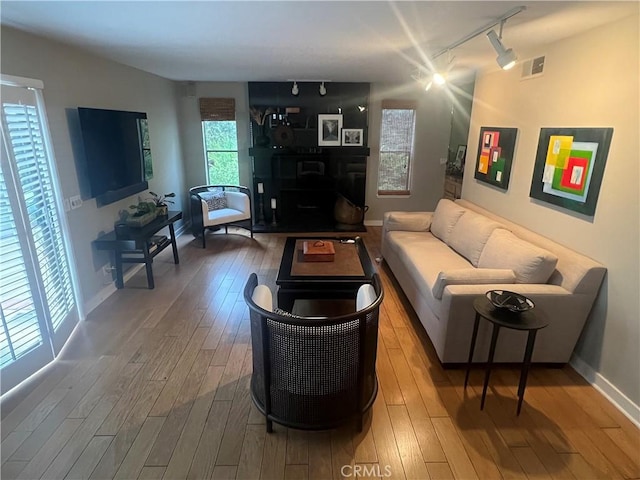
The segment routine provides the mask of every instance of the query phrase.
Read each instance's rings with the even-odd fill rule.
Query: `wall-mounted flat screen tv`
[[[148,185],[144,177],[143,132],[146,128],[147,113],[78,107],[78,113],[91,196],[95,198],[98,206],[109,204],[147,189]]]

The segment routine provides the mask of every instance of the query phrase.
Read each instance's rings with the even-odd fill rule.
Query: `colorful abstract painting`
[[[509,180],[516,142],[517,132],[517,128],[481,127],[480,134],[475,172],[474,177],[478,180],[491,184],[505,190],[508,188]]]
[[[543,128],[540,132],[538,147],[530,193],[530,196],[586,215],[594,215],[607,157],[613,132],[613,128]]]

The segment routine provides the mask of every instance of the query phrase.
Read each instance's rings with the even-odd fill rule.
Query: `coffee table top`
[[[286,241],[278,275],[276,280],[276,284],[307,282],[335,283],[359,281],[364,282],[370,281],[375,271],[361,237],[288,237]],[[304,241],[315,241],[313,240],[333,241],[335,250],[335,259],[331,262],[303,262],[302,251]]]

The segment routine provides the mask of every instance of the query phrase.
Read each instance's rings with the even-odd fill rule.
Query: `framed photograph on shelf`
[[[356,129],[342,128],[342,146],[363,146],[363,129]]]
[[[530,192],[530,197],[589,216],[594,216],[597,202],[613,133],[613,128],[541,128]]]
[[[474,178],[481,181],[495,186],[504,190],[508,190],[510,175],[514,154],[518,128],[488,127],[481,127]]]
[[[318,114],[318,146],[341,146],[341,140],[340,136],[343,122],[343,115],[339,114]]]

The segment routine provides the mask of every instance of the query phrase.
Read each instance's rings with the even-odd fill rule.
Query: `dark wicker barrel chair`
[[[265,415],[267,432],[272,432],[272,421],[288,427],[311,430],[329,429],[353,419],[357,420],[358,430],[362,430],[363,416],[372,406],[377,394],[378,387],[375,368],[377,347],[379,308],[384,296],[379,277],[375,273],[372,284],[374,293],[370,294],[364,308],[349,314],[330,318],[285,316],[260,307],[252,297],[258,283],[257,275],[252,273],[244,289],[244,297],[250,311],[253,361],[253,372],[251,382],[251,393],[254,404]]]

